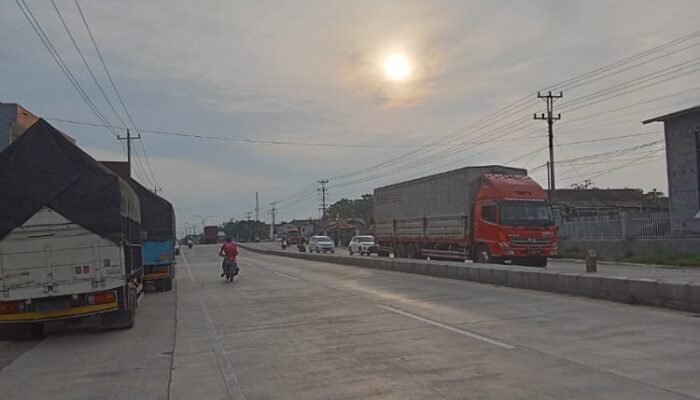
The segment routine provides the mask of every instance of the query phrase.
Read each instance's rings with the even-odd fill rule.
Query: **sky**
[[[538,1],[216,1],[198,2],[167,0],[83,1],[79,2],[106,64],[142,138],[136,146],[136,178],[174,203],[180,230],[210,214],[207,224],[243,218],[255,208],[255,191],[260,195],[260,219],[269,221],[269,203],[279,200],[277,221],[319,216],[318,180],[329,178],[328,203],[344,197],[354,198],[383,185],[470,165],[505,164],[528,168],[534,178],[546,186],[546,124],[531,117],[546,110],[544,101],[536,99],[536,92],[697,31],[700,2],[694,0]],[[643,119],[700,104],[700,38],[694,37],[562,87],[563,97],[555,102],[555,111],[562,114],[555,126],[558,189],[590,179],[598,187],[629,187],[667,191],[661,124],[641,125]],[[41,117],[102,124],[65,77],[14,1],[0,2],[0,101],[19,103]],[[122,125],[92,80],[50,1],[25,1],[81,86],[111,125]],[[127,122],[73,0],[56,0],[56,5],[111,103]],[[77,139],[80,146],[98,160],[125,160],[123,146],[106,128],[48,121]],[[410,63],[410,74],[399,82],[388,77],[383,63],[391,54],[401,54]],[[293,142],[294,146],[161,135],[154,130],[238,139]],[[337,177],[397,158],[389,164],[344,178]]]

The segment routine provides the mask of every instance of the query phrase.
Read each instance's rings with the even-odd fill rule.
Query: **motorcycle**
[[[223,262],[224,268],[224,276],[228,282],[233,282],[235,277],[239,274],[239,268],[237,262],[235,261],[224,260]]]
[[[194,243],[190,242],[187,244],[188,248],[188,249],[192,249],[193,248],[193,244]]]

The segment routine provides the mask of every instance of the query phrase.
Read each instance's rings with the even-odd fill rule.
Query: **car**
[[[323,252],[325,253],[327,252],[334,253],[335,245],[333,241],[330,237],[326,236],[322,236],[318,235],[319,236],[312,236],[309,240],[309,252],[314,252],[319,253]]]
[[[376,252],[376,247],[375,238],[370,235],[359,235],[353,237],[349,243],[348,248],[348,252],[350,256],[356,253],[362,255],[370,255],[374,252]]]

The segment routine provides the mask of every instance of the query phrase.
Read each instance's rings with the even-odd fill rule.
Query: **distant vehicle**
[[[180,244],[176,242],[175,241],[174,247],[174,251],[175,255],[180,255]]]
[[[309,252],[324,253],[329,252],[334,253],[335,245],[331,238],[326,236],[312,236],[309,241]]]
[[[379,256],[388,256],[391,251],[399,258],[471,259],[479,263],[497,263],[506,261],[529,266],[546,267],[548,257],[558,253],[557,231],[548,198],[542,187],[526,175],[527,170],[500,166],[468,167],[374,189],[375,231]]]
[[[211,226],[205,226],[204,229],[204,243],[207,244],[217,244],[219,239],[218,240],[219,227],[215,225]]]
[[[348,252],[350,256],[356,253],[362,255],[371,255],[371,253],[376,252],[375,240],[374,236],[368,235],[360,235],[352,238],[348,246]]]
[[[300,239],[300,233],[298,229],[292,228],[287,230],[286,230],[284,234],[283,239],[286,239],[286,243],[287,245],[298,244]]]
[[[0,324],[15,325],[33,335],[41,335],[45,322],[62,319],[78,319],[97,314],[101,328],[129,328],[134,325],[137,300],[142,288],[143,274],[140,231],[141,219],[139,198],[131,186],[69,141],[64,135],[43,120],[39,120],[0,154],[0,192],[13,196],[0,195],[0,209],[13,211],[10,218],[8,213],[0,213],[0,247],[2,251],[0,263]],[[57,171],[71,171],[64,175]]]

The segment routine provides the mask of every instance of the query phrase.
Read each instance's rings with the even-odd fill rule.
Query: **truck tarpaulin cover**
[[[72,143],[61,133],[41,118],[16,141],[0,153],[0,241],[12,230],[24,223],[43,207],[49,207],[70,220],[103,237],[118,243],[123,239],[138,242],[138,238],[126,237],[133,235],[131,225],[140,223],[140,205],[137,195],[129,185]]]
[[[175,235],[175,216],[173,207],[171,203],[159,196],[155,194],[133,179],[130,179],[130,184],[139,197],[141,208],[141,231],[146,233],[142,239],[150,241],[158,241],[173,240]]]

